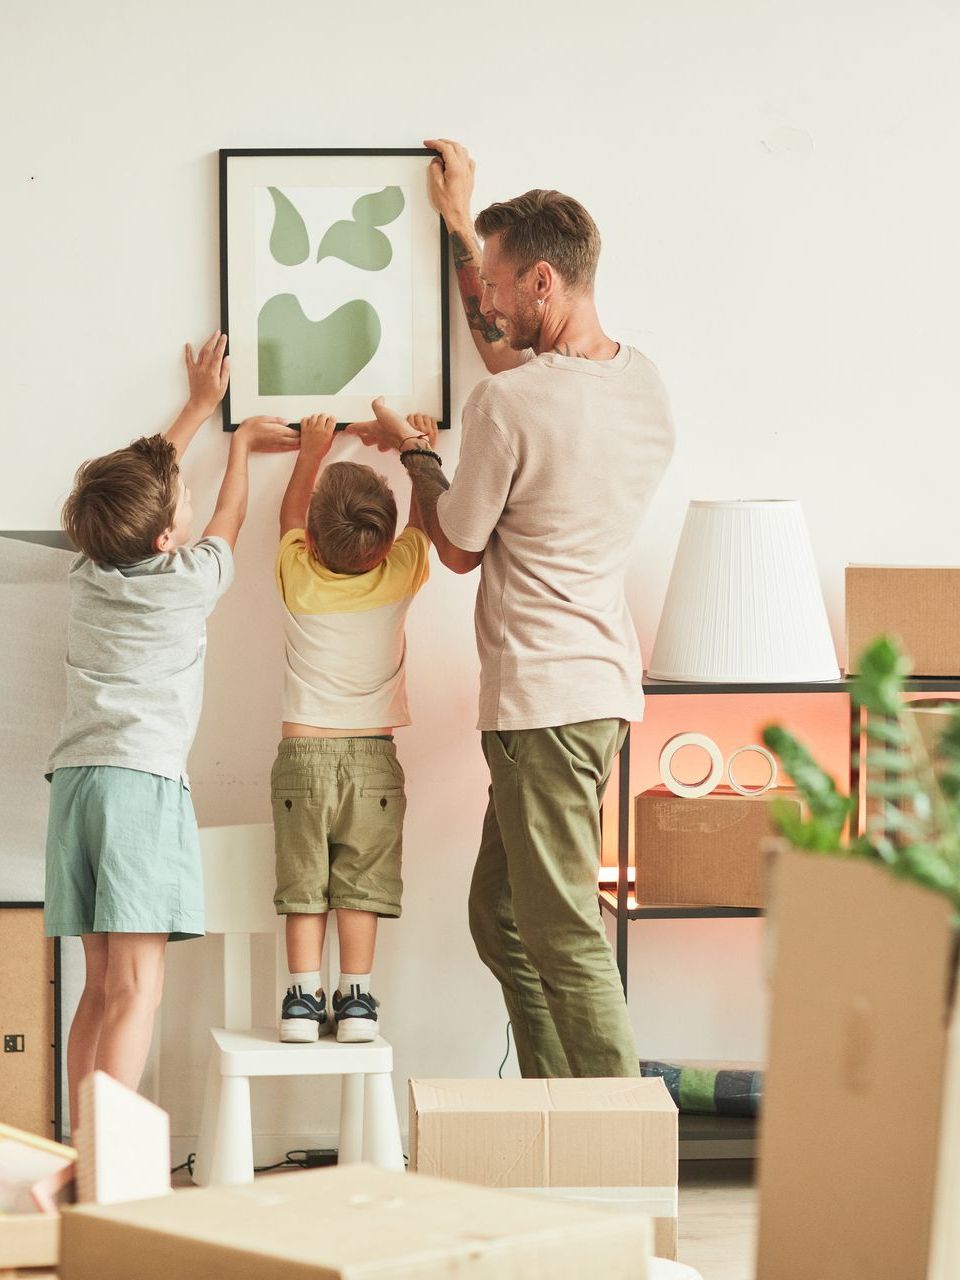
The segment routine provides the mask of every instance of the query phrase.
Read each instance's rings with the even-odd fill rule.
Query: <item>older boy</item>
[[[399,917],[401,906],[401,837],[405,809],[404,778],[393,741],[393,728],[411,723],[405,692],[405,618],[411,602],[428,577],[429,544],[413,500],[406,530],[396,539],[397,505],[388,484],[372,468],[348,462],[333,463],[316,479],[333,440],[334,418],[315,416],[302,420],[300,452],[281,506],[277,580],[283,601],[286,654],[282,738],[271,778],[277,859],[276,911],[285,916],[289,985],[280,1013],[280,1040],[309,1043],[332,1029],[319,973],[328,910],[337,910],[341,973],[332,1004],[338,1041],[369,1042],[378,1034],[378,1002],[369,991],[378,917]],[[407,435],[429,443],[436,438],[436,422],[415,414],[404,424]]]
[[[170,430],[82,464],[63,510],[63,526],[80,551],[69,572],[71,599],[67,660],[67,710],[61,737],[50,758],[51,797],[47,847],[45,915],[47,935],[81,935],[86,959],[86,983],[68,1039],[68,1068],[71,1120],[76,1125],[78,1084],[93,1069],[103,1070],[134,1089],[139,1085],[161,992],[166,941],[203,935],[204,919],[197,830],[185,769],[201,706],[206,617],[233,578],[233,549],[247,508],[248,452],[297,449],[297,435],[278,419],[247,419],[231,437],[228,463],[213,516],[196,546],[188,547],[192,514],[190,494],[181,477],[179,463],[192,438],[223,398],[229,374],[225,335],[216,332],[195,357],[188,343],[185,354],[190,396]]]

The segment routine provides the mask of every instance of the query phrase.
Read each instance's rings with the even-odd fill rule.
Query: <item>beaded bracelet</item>
[[[402,462],[409,457],[427,457],[433,459],[442,468],[442,458],[435,452],[429,449],[413,448],[403,451],[401,451],[399,455]]]

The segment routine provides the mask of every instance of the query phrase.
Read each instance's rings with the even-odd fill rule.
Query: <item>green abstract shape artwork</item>
[[[380,271],[388,266],[392,258],[392,246],[386,235],[375,227],[352,221],[341,220],[332,224],[322,237],[317,256],[317,262],[329,257],[337,258],[351,265],[367,271]]]
[[[362,196],[354,204],[352,210],[353,219],[357,222],[374,226],[382,226],[395,220],[403,210],[405,202],[401,187],[391,186],[380,191]]]
[[[381,338],[381,323],[378,313],[368,301],[357,299],[346,303],[319,321],[312,321],[306,316],[298,299],[291,293],[273,296],[262,306],[258,319],[258,378],[260,395],[327,395],[337,393],[368,364],[378,349]]]
[[[304,220],[292,202],[276,187],[268,187],[274,206],[274,221],[270,241],[270,251],[275,260],[282,265],[295,266],[305,262],[309,254],[309,238]]]

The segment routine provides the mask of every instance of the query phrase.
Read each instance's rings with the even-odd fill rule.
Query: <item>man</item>
[[[449,486],[436,457],[399,417],[375,402],[376,422],[353,424],[353,433],[381,448],[398,448],[411,477],[424,522],[444,565],[461,574],[481,565],[475,624],[481,661],[480,730],[491,777],[490,795],[470,896],[470,926],[479,954],[502,984],[523,1076],[636,1076],[638,1057],[616,968],[598,913],[599,804],[629,721],[643,718],[642,659],[624,594],[624,576],[636,528],[673,452],[673,431],[662,381],[646,357],[606,336],[600,325],[592,292],[600,242],[594,221],[577,201],[553,191],[535,191],[484,210],[474,224],[484,241],[481,255],[470,217],[474,164],[464,148],[443,138],[425,143],[441,153],[430,167],[432,199],[449,230],[462,298],[474,340],[492,376],[476,386],[464,409],[461,455],[454,482]]]

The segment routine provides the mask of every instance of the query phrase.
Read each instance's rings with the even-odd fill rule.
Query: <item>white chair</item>
[[[393,1055],[391,1045],[380,1037],[368,1044],[340,1044],[331,1036],[312,1044],[280,1044],[277,1026],[251,1028],[251,933],[277,935],[277,918],[273,907],[274,877],[273,827],[267,824],[200,828],[208,932],[224,934],[224,1027],[211,1029],[212,1043],[193,1180],[200,1185],[235,1185],[254,1181],[250,1078],[264,1076],[340,1075],[342,1079],[338,1162],[368,1161],[388,1170],[403,1171],[404,1163],[392,1082]]]

